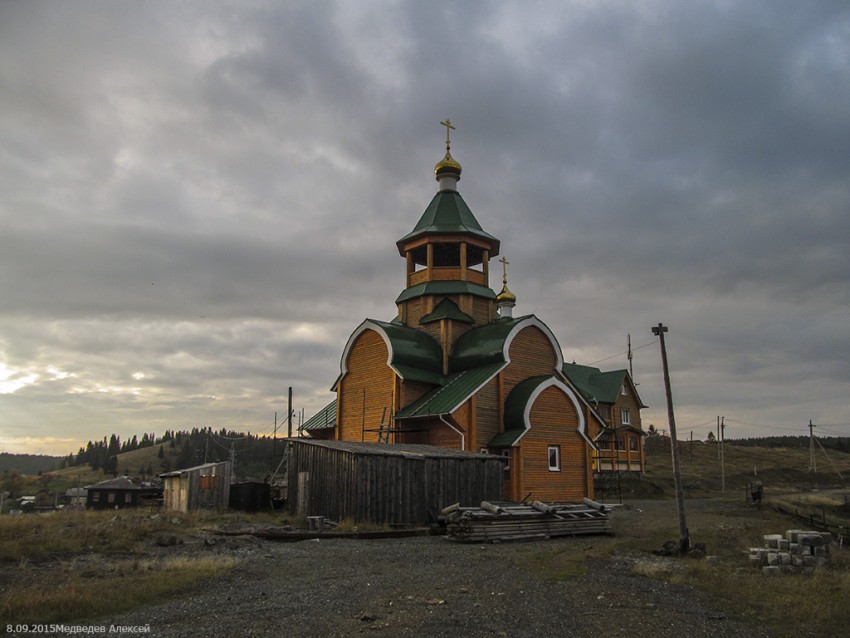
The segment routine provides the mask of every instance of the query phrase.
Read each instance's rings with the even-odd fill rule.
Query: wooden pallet
[[[462,542],[494,542],[528,540],[537,540],[576,535],[610,534],[611,530],[607,514],[586,504],[576,505],[571,504],[551,505],[535,501],[530,505],[504,504],[500,505],[484,502],[477,508],[452,506],[443,510],[449,538]]]

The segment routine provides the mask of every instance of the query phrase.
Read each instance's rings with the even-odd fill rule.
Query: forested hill
[[[34,475],[51,470],[57,469],[62,461],[62,457],[58,457],[43,455],[17,454],[2,452],[0,455],[0,472],[16,472],[19,474]]]

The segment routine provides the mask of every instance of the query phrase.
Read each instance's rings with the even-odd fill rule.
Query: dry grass
[[[200,513],[191,515],[146,513],[139,510],[94,512],[66,512],[41,515],[7,516],[0,518],[0,623],[65,622],[89,618],[108,613],[119,613],[138,606],[139,601],[155,601],[199,584],[204,580],[237,564],[236,559],[228,556],[200,555],[159,555],[151,551],[158,536],[174,537],[175,542],[196,538],[200,530],[230,519],[231,514]]]
[[[153,602],[183,591],[222,571],[235,567],[237,560],[227,556],[202,556],[165,558],[158,560],[124,559],[93,564],[93,561],[67,561],[48,569],[43,568],[35,570],[19,569],[17,586],[6,588],[0,595],[0,617],[3,623],[44,623],[65,622],[125,611],[137,606],[139,601]]]

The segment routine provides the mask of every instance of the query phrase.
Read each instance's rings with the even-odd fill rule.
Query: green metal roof
[[[424,324],[445,319],[449,319],[466,323],[474,324],[474,319],[470,316],[460,310],[457,305],[450,298],[444,298],[434,309],[433,311],[420,318],[419,323]]]
[[[608,372],[603,372],[597,368],[571,363],[565,363],[562,368],[565,375],[587,400],[611,404],[616,402],[622,386],[626,379],[627,372],[625,369]]]
[[[501,447],[511,447],[523,434],[526,431],[524,427],[517,429],[510,429],[500,433],[488,442],[487,446],[496,448]]]
[[[488,287],[464,281],[446,281],[440,280],[434,281],[426,282],[412,286],[404,290],[396,300],[396,304],[405,301],[425,295],[441,295],[468,294],[489,299],[496,299],[496,293]]]
[[[424,235],[437,234],[469,234],[488,241],[492,246],[490,258],[498,255],[500,242],[495,237],[484,231],[459,193],[454,190],[441,190],[436,194],[413,230],[397,242],[400,253],[403,253],[403,245],[411,240]]]
[[[543,383],[551,379],[552,375],[543,375],[528,378],[518,383],[510,392],[505,402],[504,423],[506,430],[518,428],[524,430],[526,426],[524,415],[530,398],[536,389]]]
[[[531,315],[524,317],[498,319],[492,323],[483,325],[469,330],[459,337],[452,350],[450,361],[451,371],[457,371],[478,367],[495,363],[505,363],[504,347],[505,341],[513,328]]]
[[[403,409],[396,415],[396,419],[403,419],[448,414],[456,409],[502,369],[502,362],[460,372],[450,376],[441,387],[436,388]]]
[[[337,400],[333,399],[328,405],[323,408],[312,417],[302,424],[301,431],[310,431],[334,428],[336,425],[336,412]]]

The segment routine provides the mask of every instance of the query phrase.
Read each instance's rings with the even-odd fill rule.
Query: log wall
[[[531,498],[545,502],[578,501],[590,494],[588,480],[589,474],[587,464],[586,443],[577,430],[578,424],[578,414],[572,402],[558,387],[550,386],[543,391],[532,406],[531,415],[531,430],[520,440],[522,463],[520,482],[521,498],[531,492]],[[548,448],[551,444],[560,446],[561,471],[549,471]]]
[[[347,364],[348,372],[339,383],[338,395],[339,411],[339,421],[337,429],[337,438],[341,440],[356,441],[378,441],[378,431],[385,407],[388,415],[393,409],[393,392],[395,381],[395,372],[387,365],[388,349],[380,335],[372,330],[366,330],[357,339],[350,350]]]

